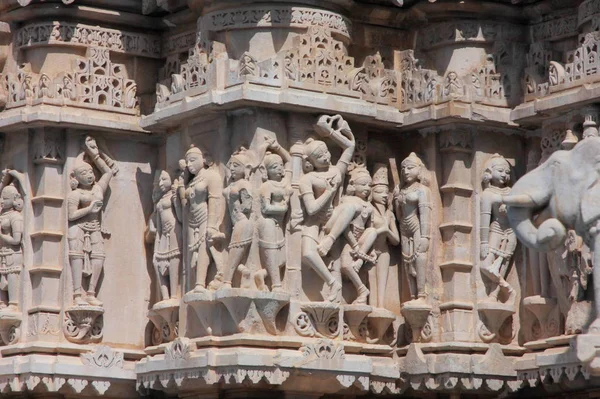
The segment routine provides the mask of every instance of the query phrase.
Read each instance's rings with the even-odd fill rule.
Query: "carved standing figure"
[[[154,211],[150,218],[146,236],[146,240],[154,243],[153,263],[160,287],[162,301],[180,298],[180,284],[179,280],[181,265],[182,228],[181,223],[181,204],[176,194],[171,177],[167,171],[163,170],[158,173],[155,190],[153,194],[154,204]]]
[[[261,217],[258,224],[259,251],[261,262],[271,279],[272,291],[277,292],[283,291],[280,268],[286,262],[285,239],[285,227],[284,220],[289,208],[289,202],[292,194],[291,181],[292,170],[290,166],[291,160],[290,154],[275,141],[268,147],[275,153],[267,153],[263,162],[267,180],[260,186],[260,201]],[[259,279],[257,286],[265,286],[258,273]]]
[[[356,288],[358,296],[352,304],[366,304],[370,292],[358,274],[365,262],[375,263],[377,257],[369,254],[377,236],[377,230],[371,226],[372,222],[373,207],[369,200],[371,192],[371,177],[365,167],[357,167],[350,172],[350,178],[347,188],[347,196],[343,197],[341,203],[334,211],[324,230],[327,234],[323,242],[327,245],[336,241],[338,237],[344,234],[346,241],[341,254],[341,273],[348,278]],[[320,246],[321,254],[326,255],[326,246]]]
[[[186,241],[187,260],[191,269],[196,267],[196,279],[194,291],[201,292],[206,290],[206,280],[209,264],[213,259],[218,271],[222,273],[222,262],[221,255],[213,245],[216,240],[224,239],[225,235],[219,230],[222,219],[222,198],[223,186],[221,177],[217,171],[212,167],[212,163],[205,158],[205,154],[198,148],[192,145],[185,155],[185,159],[182,163],[186,165],[187,171],[192,177],[185,187],[181,186],[179,196],[182,202],[187,236]]]
[[[21,212],[23,208],[23,198],[16,186],[8,182],[13,178],[17,179],[24,193],[24,189],[22,181],[22,175],[18,172],[14,170],[4,170],[0,187],[1,204],[0,219],[0,290],[2,293],[2,300],[0,303],[0,309],[5,309],[8,311],[18,311],[19,297],[19,279],[21,271],[23,268],[23,256],[22,245],[24,230],[24,221]]]
[[[249,181],[250,176],[255,166],[256,161],[253,152],[242,147],[237,151],[233,153],[227,165],[230,175],[229,185],[222,191],[226,199],[233,228],[231,234],[227,264],[223,272],[223,281],[222,288],[231,288],[234,275],[237,270],[247,277],[250,271],[245,264],[253,238],[254,224],[251,218],[253,202],[252,191],[252,186]]]
[[[320,254],[328,252],[335,240],[331,237],[324,237],[319,246],[321,229],[332,215],[334,200],[353,155],[355,147],[354,137],[346,121],[345,122],[341,116],[321,116],[316,126],[317,131],[320,135],[331,138],[334,142],[342,147],[343,151],[338,162],[335,166],[331,165],[331,155],[325,143],[319,140],[307,139],[304,148],[304,163],[305,173],[299,181],[299,189],[302,203],[305,213],[305,221],[302,234],[302,263],[312,268],[325,281],[329,288],[328,301],[336,302],[340,300],[341,285],[330,272]]]
[[[393,195],[393,201],[396,214],[400,224],[401,241],[403,262],[406,269],[410,291],[412,299],[424,300],[427,294],[425,290],[426,274],[426,267],[430,242],[431,206],[431,191],[426,185],[424,164],[414,152],[401,162],[401,183],[396,188]]]
[[[105,193],[113,176],[113,172],[101,155],[95,140],[89,136],[85,138],[85,151],[76,158],[71,176],[72,190],[67,197],[67,205],[69,225],[68,237],[69,249],[69,259],[72,271],[73,285],[73,298],[75,305],[83,305],[102,306],[102,302],[96,298],[96,289],[104,264],[105,256],[100,214],[104,204]],[[97,182],[92,166],[84,160],[84,155],[88,156],[102,173],[101,177]],[[83,292],[82,281],[84,276],[91,276],[86,296]]]
[[[373,213],[373,226],[377,232],[377,237],[373,246],[377,256],[377,260],[375,270],[376,279],[370,283],[370,286],[376,285],[377,288],[376,295],[371,295],[370,300],[372,306],[383,308],[385,301],[385,291],[389,274],[390,260],[389,244],[393,246],[400,244],[400,236],[396,224],[396,219],[392,210],[389,205],[389,191],[388,168],[383,164],[376,164],[374,168],[371,197],[374,208]]]
[[[510,166],[504,157],[495,154],[486,163],[482,181],[484,189],[480,203],[480,236],[481,240],[480,257],[482,261],[481,270],[496,286],[490,291],[489,300],[497,301],[500,290],[505,289],[509,296],[507,302],[513,301],[516,294],[514,290],[505,280],[506,274],[517,244],[516,235],[510,226],[506,212],[506,206],[502,201],[502,196],[509,194],[511,190],[510,185]]]

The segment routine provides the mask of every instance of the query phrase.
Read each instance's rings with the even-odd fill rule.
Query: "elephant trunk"
[[[503,198],[504,203],[508,206],[507,215],[511,226],[515,232],[518,240],[528,247],[543,252],[547,252],[555,249],[564,244],[564,241],[567,233],[565,227],[558,219],[550,218],[542,222],[538,229],[534,224],[533,221],[535,203],[530,198],[528,202],[523,195],[509,196]]]

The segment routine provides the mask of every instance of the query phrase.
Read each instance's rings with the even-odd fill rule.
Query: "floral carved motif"
[[[155,58],[159,58],[161,54],[161,46],[160,39],[156,36],[122,31],[77,23],[72,23],[61,21],[28,24],[17,32],[15,48],[24,48],[48,44],[57,45],[82,46],[97,47],[107,49],[111,51]]]

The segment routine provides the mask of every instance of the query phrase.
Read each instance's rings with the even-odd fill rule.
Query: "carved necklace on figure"
[[[421,184],[417,182],[416,182],[407,187],[404,187],[400,189],[398,198],[399,202],[403,205],[406,205],[409,195],[417,191],[421,188]]]

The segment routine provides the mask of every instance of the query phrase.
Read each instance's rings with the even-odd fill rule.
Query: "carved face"
[[[196,175],[204,166],[204,160],[202,154],[196,152],[192,152],[192,153],[187,154],[185,158],[186,160],[186,166],[191,174]]]
[[[1,204],[2,210],[9,210],[14,208],[15,200],[20,196],[15,188],[11,186],[7,186],[2,190],[1,195]]]
[[[329,166],[331,161],[331,155],[326,145],[323,143],[316,148],[311,154],[309,158],[312,164],[317,168],[324,168]]]
[[[421,170],[421,166],[411,161],[404,161],[401,166],[401,170],[403,181],[409,184],[414,182],[418,180]]]
[[[491,170],[491,182],[490,180],[491,185],[498,187],[503,187],[507,185],[510,181],[510,166],[505,162],[499,162],[492,165]]]
[[[159,178],[158,185],[160,191],[164,193],[170,190],[172,185],[172,183],[171,179],[169,175],[166,171],[162,171]]]
[[[353,181],[353,185],[355,189],[355,196],[356,196],[364,200],[367,200],[371,192],[371,179],[365,178],[361,178],[354,182]]]
[[[274,158],[274,159],[270,161],[267,165],[267,175],[269,180],[281,181],[283,179],[285,172],[283,162],[280,157],[276,156],[270,156]]]
[[[85,187],[91,187],[95,181],[95,177],[92,166],[88,164],[89,165],[84,165],[76,169],[74,174],[80,186]]]
[[[235,181],[242,179],[245,177],[245,165],[235,157],[232,157],[228,163],[227,162],[227,167],[229,170],[231,175],[231,179]]]
[[[387,186],[383,185],[378,185],[372,188],[372,201],[375,203],[385,205],[388,203],[389,193],[389,189]]]

